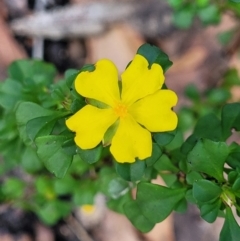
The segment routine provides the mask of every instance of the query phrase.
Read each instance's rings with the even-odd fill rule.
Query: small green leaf
[[[125,204],[124,203],[124,208],[125,214],[135,227],[141,231],[142,232],[149,232],[155,225],[155,223],[147,219],[141,212],[141,210],[137,202],[135,201],[130,201]]]
[[[235,191],[239,191],[240,189],[240,177],[238,177],[233,184],[232,189]]]
[[[48,116],[43,116],[32,119],[27,122],[26,127],[26,131],[29,138],[33,141],[38,137],[41,136],[49,135],[51,133],[54,126],[56,122],[58,117],[57,115],[52,113],[52,115]]]
[[[222,189],[216,184],[214,182],[203,179],[193,183],[193,196],[197,201],[201,203],[205,203],[214,201],[221,195],[222,191]]]
[[[42,163],[39,159],[37,155],[36,150],[32,149],[31,147],[27,147],[24,152],[22,157],[21,164],[26,171],[32,173],[36,172],[41,170],[43,166]]]
[[[190,164],[193,171],[202,172],[209,175],[210,176],[216,178],[218,181],[223,182],[224,180],[223,174],[223,170],[224,164],[229,153],[227,144],[224,142],[216,142],[206,139],[202,139],[204,140],[199,140],[192,150],[189,152],[188,157],[188,161]]]
[[[0,104],[4,109],[8,110],[12,110],[18,101],[22,99],[23,98],[22,93],[22,89],[23,87],[21,83],[15,80],[10,79],[6,79],[0,86]]]
[[[173,21],[174,23],[178,28],[185,29],[189,28],[192,24],[194,15],[194,13],[193,9],[185,7],[185,8],[182,9],[175,12],[173,17]]]
[[[236,131],[240,131],[240,103],[231,103],[225,105],[222,110],[222,115],[221,117],[222,121],[223,137],[226,139],[230,136],[232,132],[230,131],[234,128]]]
[[[63,178],[67,171],[70,166],[72,161],[72,157],[66,154],[62,148],[63,143],[67,140],[67,136],[57,136],[52,135],[48,136],[38,137],[36,140],[37,149],[37,153],[39,157],[43,162],[47,169],[57,177],[59,178]]]
[[[155,143],[153,143],[153,148],[151,157],[150,157],[146,159],[145,160],[146,164],[148,167],[151,166],[161,157],[162,153],[162,152],[159,146]]]
[[[77,152],[77,147],[75,143],[73,138],[69,140],[68,140],[63,143],[62,147],[65,153],[70,156],[74,156]]]
[[[171,68],[172,63],[169,59],[167,55],[162,50],[155,46],[148,44],[144,44],[137,50],[137,54],[141,55],[147,59],[150,67],[153,63],[156,63],[160,65],[163,69],[164,73],[170,66]]]
[[[42,206],[41,206],[37,212],[37,214],[42,221],[48,225],[52,225],[56,224],[59,220],[69,214],[71,210],[71,205],[68,203],[63,201],[57,200],[52,200],[54,201],[47,202]]]
[[[173,210],[180,201],[184,198],[186,190],[185,188],[176,189],[172,189],[162,186],[154,184],[141,182],[138,184],[137,195],[137,201],[142,214],[150,221],[154,223],[157,223],[163,221]]]
[[[228,207],[226,210],[226,212],[225,221],[222,229],[220,235],[220,241],[227,241],[225,240],[232,241],[239,241],[240,233],[240,228],[234,217],[230,208]]]
[[[162,178],[164,182],[168,187],[172,187],[173,184],[176,183],[177,179],[177,176],[174,172],[174,174],[162,172],[161,171],[160,175]]]
[[[25,186],[26,186],[24,182],[23,181],[16,178],[8,178],[2,185],[2,191],[5,196],[9,199],[18,199],[22,197],[24,193]]]
[[[240,164],[239,160],[240,156],[240,146],[237,147],[233,150],[232,150],[226,160],[226,163],[231,167],[235,169],[238,168],[240,168]]]
[[[201,217],[206,221],[210,223],[213,223],[216,219],[218,216],[219,210],[221,205],[221,201],[219,200],[216,201],[216,202],[209,204],[202,205],[200,209]]]
[[[113,199],[117,199],[125,194],[129,191],[129,186],[128,182],[127,182],[124,180],[120,178],[114,178],[116,179],[112,179],[108,185],[108,192]]]
[[[198,11],[198,15],[201,20],[203,23],[204,24],[216,24],[220,22],[220,18],[221,18],[219,10],[217,6],[212,4],[210,4],[203,8]]]
[[[188,184],[192,185],[196,182],[204,178],[202,176],[200,173],[193,171],[189,173],[186,175],[186,180]]]
[[[34,103],[30,102],[22,102],[17,106],[16,111],[16,115],[17,123],[19,131],[19,135],[26,145],[28,145],[32,142],[28,136],[26,130],[26,126],[29,121],[38,117],[47,116],[49,116],[55,113],[42,107]]]
[[[194,147],[198,141],[199,139],[198,137],[194,135],[190,135],[187,139],[182,145],[180,149],[183,154],[187,155]]]
[[[54,78],[56,74],[56,70],[54,66],[51,64],[44,62],[40,60],[25,59],[23,60],[19,60],[15,61],[10,65],[8,69],[8,73],[10,77],[23,83],[28,79],[30,78],[34,79],[35,84],[36,83],[40,81],[42,81],[45,86],[50,86],[48,85],[52,84]]]
[[[115,162],[115,167],[116,171],[124,180],[131,181],[135,181],[140,180],[143,176],[146,168],[146,164],[145,161],[140,161],[138,160],[133,163],[124,163],[122,164]]]
[[[186,96],[191,100],[196,102],[200,100],[200,95],[199,91],[196,86],[195,84],[191,84],[187,85],[184,91],[185,96]]]
[[[209,114],[204,116],[199,119],[195,127],[194,131],[194,135],[198,137],[199,138],[206,138],[215,141],[221,141],[223,140],[222,133],[222,129],[220,120],[217,118],[215,114],[211,113]]]
[[[159,133],[155,133],[153,134],[153,138],[159,146],[164,146],[170,143],[174,138],[176,134],[176,131],[170,131],[172,132]]]
[[[174,165],[173,164],[167,155],[163,154],[154,165],[154,168],[158,171],[166,171],[177,172],[180,170]]]
[[[91,149],[84,150],[79,147],[77,148],[77,152],[81,159],[90,164],[97,163],[95,162],[99,161],[102,155],[103,148],[101,144],[96,147]]]
[[[232,87],[236,85],[239,86],[240,84],[240,79],[237,69],[233,68],[235,69],[229,69],[224,75],[224,79],[222,85],[224,87],[228,89],[230,89]],[[236,31],[235,29],[230,31],[234,32],[233,33],[234,35]]]

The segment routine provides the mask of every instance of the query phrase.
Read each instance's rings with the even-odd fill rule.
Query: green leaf
[[[108,192],[113,199],[117,199],[125,194],[129,191],[129,186],[128,182],[127,182],[124,180],[120,178],[114,178],[116,179],[112,179],[108,185]]]
[[[231,97],[231,95],[230,91],[229,91],[225,89],[220,89],[221,88],[217,89],[214,89],[210,91],[207,95],[208,102],[212,105],[222,105],[226,103]]]
[[[174,138],[176,134],[176,131],[170,131],[172,132],[159,133],[155,133],[153,134],[153,138],[156,142],[158,145],[163,146],[164,146],[170,143]]]
[[[52,113],[51,115],[47,116],[43,116],[32,119],[27,122],[26,127],[26,131],[29,138],[33,141],[38,137],[41,136],[49,135],[52,131],[55,124],[57,120],[60,116],[56,114]]]
[[[29,60],[25,59],[27,60],[19,60],[15,61],[10,65],[8,69],[8,73],[10,77],[23,83],[27,80],[25,79],[31,78],[35,79],[35,83],[36,82],[42,81],[45,86],[47,85],[48,87],[52,83],[54,78],[56,74],[56,70],[54,66],[45,62],[38,60]]]
[[[198,141],[199,139],[198,137],[194,135],[190,135],[187,139],[182,145],[180,149],[183,154],[187,155],[194,147]]]
[[[223,173],[223,169],[225,161],[229,153],[227,144],[224,142],[216,142],[206,139],[202,139],[204,140],[199,140],[192,150],[189,152],[188,157],[187,157],[193,171],[202,172],[209,175],[209,176],[213,177],[219,181],[222,182],[224,181]]]
[[[116,171],[124,180],[131,181],[135,181],[140,180],[143,176],[146,168],[146,164],[145,161],[140,161],[138,160],[133,163],[124,163],[122,164],[115,162],[115,167]]]
[[[178,179],[176,174],[174,173],[175,174],[161,172],[160,175],[162,178],[164,182],[168,187],[172,187],[173,184],[176,183],[176,182]]]
[[[155,46],[148,44],[144,44],[137,50],[137,54],[141,55],[147,59],[150,67],[153,63],[157,63],[158,64],[162,67],[164,72],[170,67],[171,67],[172,63],[169,59],[167,55],[162,50]]]
[[[188,184],[192,185],[196,182],[204,178],[202,176],[200,173],[193,171],[189,173],[186,175],[186,180]]]
[[[2,185],[2,190],[3,194],[8,198],[6,199],[18,199],[22,197],[24,193],[25,186],[26,186],[24,182],[23,181],[16,178],[8,178]]]
[[[222,189],[216,184],[214,182],[203,179],[193,183],[193,196],[197,201],[201,203],[205,203],[214,201],[221,195],[222,191]]]
[[[196,102],[200,100],[200,95],[199,91],[196,86],[195,84],[191,84],[187,85],[184,91],[185,96],[189,98],[191,100]]]
[[[240,146],[236,146],[230,153],[226,160],[226,163],[231,167],[235,169],[238,168],[240,168],[240,164],[239,160],[240,156]]]
[[[240,79],[237,69],[233,68],[235,69],[229,69],[224,75],[224,79],[222,85],[224,87],[229,89],[234,86],[236,85],[239,86],[240,84]],[[234,33],[235,35],[235,30],[233,31]]]
[[[240,228],[234,217],[230,208],[228,207],[226,210],[226,212],[225,221],[222,229],[220,235],[220,241],[227,241],[225,240],[232,241],[239,241],[240,233]]]
[[[79,187],[78,182],[79,181],[75,181],[71,176],[67,175],[64,178],[60,179],[54,179],[54,185],[53,183],[54,191],[59,195],[63,195],[72,194],[74,190],[75,187]]]
[[[6,79],[0,86],[0,104],[4,109],[9,110],[13,110],[13,109],[17,102],[23,98],[22,91],[23,87],[21,83],[15,80],[11,79]]]
[[[37,153],[39,157],[43,162],[47,169],[57,177],[60,178],[64,177],[67,171],[70,166],[72,161],[72,157],[66,154],[62,148],[63,143],[67,140],[67,136],[55,136],[52,135],[48,136],[38,137],[36,140],[37,149]]]
[[[27,122],[35,118],[45,116],[49,116],[53,114],[53,112],[42,107],[34,103],[30,102],[22,102],[17,106],[16,111],[16,118],[19,131],[20,138],[23,140],[26,145],[30,145],[31,143],[31,141],[27,134],[26,129]]]
[[[223,140],[222,133],[222,129],[220,120],[217,118],[215,114],[211,113],[209,114],[204,116],[199,119],[195,127],[194,131],[194,135],[198,137],[199,138],[206,138],[215,141],[221,141]]]
[[[151,157],[150,157],[146,159],[145,160],[146,164],[148,167],[153,165],[160,157],[162,154],[162,152],[159,146],[155,143],[153,143],[153,148]]]
[[[59,220],[60,219],[66,216],[70,213],[71,209],[71,205],[69,203],[62,201],[58,200],[54,200],[50,202],[46,202],[43,206],[41,206],[37,212],[37,214],[42,221],[48,225],[52,225],[56,224]]]
[[[154,184],[141,182],[138,184],[137,193],[137,201],[142,214],[150,221],[154,223],[157,223],[163,221],[173,210],[180,201],[184,198],[186,189],[184,188],[176,189],[172,189],[162,186]]]
[[[188,207],[188,203],[187,203],[186,199],[183,199],[175,206],[174,211],[175,211],[179,213],[186,213]]]
[[[96,147],[91,149],[84,150],[79,147],[77,148],[77,152],[81,159],[90,164],[91,164],[95,163],[101,159],[103,148],[101,144]]]
[[[135,201],[130,201],[125,204],[124,203],[124,208],[125,214],[135,227],[141,231],[142,232],[149,232],[155,225],[155,223],[147,219],[141,212],[141,210],[137,202]]]
[[[221,18],[219,10],[217,6],[212,4],[210,4],[203,8],[198,11],[198,15],[201,20],[204,24],[216,24],[220,22],[220,18]]]
[[[37,155],[36,150],[32,149],[31,147],[27,147],[24,152],[22,157],[21,164],[24,169],[28,172],[33,173],[41,170],[43,166],[41,161],[39,159]]]
[[[235,191],[239,191],[240,189],[240,177],[238,177],[233,184],[232,188],[234,192]]]
[[[168,171],[175,172],[175,173],[179,171],[179,169],[174,165],[173,164],[167,155],[163,154],[154,165],[154,168],[158,171]]]
[[[193,9],[186,7],[174,13],[173,17],[173,21],[174,23],[178,28],[185,29],[189,28],[192,24],[194,15],[194,13]]]
[[[63,143],[62,147],[65,153],[70,156],[74,156],[77,152],[77,147],[75,143],[73,138],[72,138],[68,140]]]
[[[215,202],[214,203],[202,205],[200,209],[201,217],[206,221],[210,223],[213,223],[216,219],[218,216],[219,211],[221,204],[221,200],[219,200]]]
[[[230,136],[232,132],[230,131],[234,128],[236,131],[240,131],[240,103],[231,103],[225,105],[222,110],[222,114],[221,117],[222,121],[223,137],[226,139]]]

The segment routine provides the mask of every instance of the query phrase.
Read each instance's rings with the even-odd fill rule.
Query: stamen
[[[120,118],[124,118],[127,114],[127,109],[126,105],[122,104],[123,103],[118,103],[114,109],[114,111]]]

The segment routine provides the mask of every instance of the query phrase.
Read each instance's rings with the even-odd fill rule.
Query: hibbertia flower
[[[90,104],[85,106],[68,119],[66,120],[66,124],[69,129],[76,133],[75,140],[76,145],[83,149],[91,149],[97,146],[100,142],[104,140],[104,136],[111,126],[115,125],[113,136],[110,145],[110,150],[116,161],[122,163],[126,162],[131,163],[135,162],[136,158],[142,160],[152,155],[152,139],[151,132],[164,132],[176,129],[178,119],[176,114],[171,108],[177,104],[177,96],[173,91],[166,89],[161,89],[164,82],[164,77],[162,68],[158,63],[154,63],[149,67],[148,60],[141,55],[137,54],[126,70],[121,74],[121,82],[119,82],[117,69],[113,62],[106,59],[102,59],[95,64],[95,70],[91,72],[87,71],[80,72],[75,81],[75,89],[81,96],[104,103],[104,108],[99,108]]]

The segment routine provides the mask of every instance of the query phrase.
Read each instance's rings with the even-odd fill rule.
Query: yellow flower
[[[91,149],[97,146],[103,139],[106,132],[112,125],[117,123],[117,128],[111,142],[110,150],[116,161],[122,163],[126,162],[133,163],[137,157],[141,160],[151,156],[152,152],[152,141],[151,132],[161,132],[175,130],[177,123],[177,115],[170,109],[177,104],[177,96],[172,90],[160,90],[164,82],[164,78],[163,71],[160,65],[153,63],[150,69],[147,60],[142,56],[137,54],[131,63],[121,76],[121,87],[119,90],[118,72],[116,67],[110,60],[102,59],[95,64],[95,70],[91,72],[87,71],[81,72],[77,77],[75,81],[75,87],[77,92],[82,96],[102,102],[106,104],[106,108],[101,109],[89,104],[86,105],[66,121],[66,125],[71,131],[76,132],[75,142],[81,149]]]

